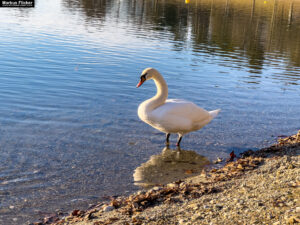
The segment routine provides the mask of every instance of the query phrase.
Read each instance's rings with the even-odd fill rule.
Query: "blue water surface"
[[[164,135],[140,121],[135,113],[139,104],[154,95],[156,90],[153,82],[147,82],[137,90],[136,86],[143,68],[153,67],[161,71],[169,86],[169,97],[187,99],[208,110],[221,109],[219,116],[202,130],[185,136],[182,142],[182,149],[191,150],[212,160],[218,157],[226,157],[233,149],[237,154],[248,149],[257,149],[274,143],[279,135],[290,135],[300,129],[299,111],[300,107],[300,55],[293,50],[300,46],[300,19],[296,15],[292,21],[285,17],[275,17],[281,21],[276,29],[271,23],[272,6],[254,12],[251,5],[240,8],[236,6],[213,5],[206,3],[185,5],[183,1],[171,1],[115,0],[111,1],[65,0],[38,0],[35,8],[0,8],[0,207],[0,224],[27,224],[56,211],[68,211],[75,208],[82,208],[113,195],[127,194],[137,189],[133,183],[133,170],[154,155],[161,152],[164,146]],[[277,40],[280,29],[286,30],[286,39],[279,45]],[[298,11],[300,6],[295,3],[294,10]],[[171,139],[174,146],[176,139],[175,134]]]

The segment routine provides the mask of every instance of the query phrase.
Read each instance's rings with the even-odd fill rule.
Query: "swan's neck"
[[[157,88],[157,92],[156,95],[148,100],[146,101],[148,102],[147,106],[147,110],[153,110],[158,107],[165,103],[166,100],[168,96],[168,87],[163,77],[158,73],[153,79]]]

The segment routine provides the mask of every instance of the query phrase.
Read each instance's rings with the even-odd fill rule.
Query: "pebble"
[[[289,164],[288,167],[288,169],[294,169],[296,167],[292,164]]]
[[[169,183],[171,184],[167,184],[167,187],[172,188],[176,188],[178,185],[174,183]]]
[[[141,190],[137,192],[137,195],[145,194],[146,192],[142,190]]]
[[[180,224],[186,224],[187,220],[185,219],[181,219],[177,222]]]
[[[199,209],[199,205],[195,203],[194,204],[190,204],[189,207],[195,210]]]
[[[218,210],[220,210],[224,207],[221,205],[217,205],[214,207]]]
[[[265,205],[261,202],[258,202],[257,205],[259,206],[263,206]]]
[[[153,187],[152,190],[154,191],[158,191],[162,189],[162,187],[156,186],[157,187]]]
[[[218,157],[217,160],[214,161],[214,164],[217,164],[222,162],[223,160],[223,159]]]
[[[106,212],[107,212],[111,211],[115,209],[113,206],[108,206],[104,207],[103,211]]]

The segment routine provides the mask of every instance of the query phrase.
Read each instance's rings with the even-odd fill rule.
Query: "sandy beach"
[[[278,140],[275,145],[255,151],[248,150],[235,159],[230,160],[220,169],[213,168],[194,177],[161,186],[157,186],[147,191],[140,191],[129,196],[118,197],[108,202],[103,202],[86,209],[75,209],[66,216],[54,215],[43,219],[43,221],[34,223],[35,225],[50,224],[94,225],[111,224],[271,224],[275,225],[284,224],[300,224],[300,132],[298,134]]]

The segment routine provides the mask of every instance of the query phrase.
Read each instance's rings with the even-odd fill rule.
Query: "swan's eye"
[[[142,75],[141,74],[141,79],[146,80],[147,73],[146,73]]]

